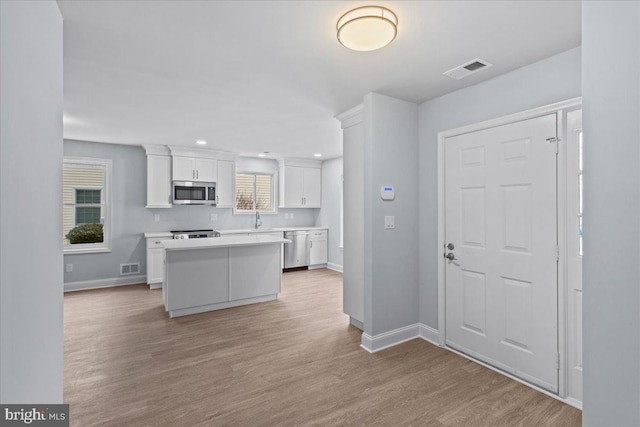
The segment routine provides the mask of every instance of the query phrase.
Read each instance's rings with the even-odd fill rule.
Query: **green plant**
[[[65,237],[69,240],[70,244],[87,243],[96,243],[103,242],[103,224],[96,223],[94,224],[85,224],[79,225],[69,231],[69,232]]]

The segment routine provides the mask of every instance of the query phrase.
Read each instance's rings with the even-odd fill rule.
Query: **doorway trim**
[[[438,344],[442,347],[453,350],[446,346],[446,293],[445,260],[443,255],[445,243],[445,168],[444,145],[447,138],[526,120],[558,112],[557,127],[557,134],[560,140],[558,152],[557,169],[557,222],[558,244],[560,248],[558,267],[558,340],[559,365],[558,377],[558,397],[566,398],[567,370],[567,318],[567,277],[566,264],[567,260],[566,245],[566,166],[565,121],[566,111],[578,108],[582,105],[582,97],[578,97],[567,100],[496,118],[444,131],[438,133],[437,159],[438,201],[438,270]]]

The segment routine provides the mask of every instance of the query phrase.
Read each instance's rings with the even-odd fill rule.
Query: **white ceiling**
[[[431,1],[373,2],[393,9],[399,17],[398,36],[392,44],[376,52],[354,52],[346,49],[336,41],[335,24],[340,15],[353,7],[371,3],[341,1],[58,1],[64,18],[65,115],[64,138],[127,144],[157,144],[195,146],[195,139],[206,139],[211,148],[251,155],[267,150],[277,156],[308,158],[319,152],[327,159],[342,154],[340,126],[333,116],[360,103],[365,94],[372,91],[419,103],[506,72],[580,45],[580,1]],[[477,57],[490,61],[494,66],[458,82],[442,75],[444,71]]]

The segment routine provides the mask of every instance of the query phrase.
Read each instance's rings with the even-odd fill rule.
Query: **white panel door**
[[[558,392],[557,341],[557,268],[556,175],[557,163],[556,144],[547,140],[556,137],[556,114],[448,138],[445,142],[445,187],[446,243],[453,245],[453,249],[445,251],[458,259],[446,261],[446,344],[454,348],[553,392]]]
[[[567,219],[567,255],[568,291],[568,396],[582,402],[583,369],[582,364],[582,168],[582,110],[577,110],[567,113]]]

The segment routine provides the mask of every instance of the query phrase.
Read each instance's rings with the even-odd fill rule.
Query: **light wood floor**
[[[360,331],[348,324],[348,318],[342,312],[342,275],[328,270],[295,271],[284,275],[281,296],[276,301],[172,319],[164,312],[160,291],[149,291],[146,284],[65,294],[65,402],[70,404],[72,426],[288,426],[292,425],[459,426],[580,426],[581,412],[446,350],[417,339],[372,355],[359,348]]]

